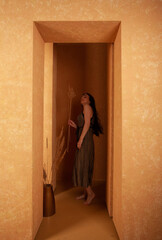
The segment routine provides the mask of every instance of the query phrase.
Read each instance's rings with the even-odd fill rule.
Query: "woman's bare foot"
[[[95,196],[95,195],[94,191],[93,193],[89,194],[86,201],[84,201],[84,204],[89,205],[91,203]]]
[[[85,199],[86,195],[84,194],[82,195],[81,195],[75,198],[78,200],[83,199]]]

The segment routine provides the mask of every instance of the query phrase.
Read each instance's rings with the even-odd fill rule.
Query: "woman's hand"
[[[72,120],[68,120],[68,125],[73,126],[71,127],[77,128],[77,126]]]
[[[83,141],[84,140],[80,139],[79,140],[77,143],[78,150],[79,149],[80,149]]]

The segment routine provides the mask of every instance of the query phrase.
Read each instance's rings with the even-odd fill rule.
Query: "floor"
[[[111,217],[109,217],[104,199],[105,199],[105,182],[93,182],[92,188],[96,195],[96,196],[92,201],[91,205],[83,205],[84,200],[75,200],[76,196],[83,194],[83,188],[70,186],[70,183],[64,183],[57,181],[57,186],[54,194],[55,196],[55,202],[56,212],[53,216],[47,217],[43,217],[42,222],[35,238],[35,240],[87,240],[117,240],[119,239]]]

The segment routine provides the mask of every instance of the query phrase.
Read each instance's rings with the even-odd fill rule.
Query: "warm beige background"
[[[0,103],[1,115],[0,126],[1,132],[0,136],[1,156],[1,183],[0,238],[9,240],[14,238],[18,239],[31,239],[33,230],[32,221],[32,132],[33,128],[32,121],[32,68],[33,21],[76,20],[94,20],[121,21],[122,65],[122,173],[123,180],[122,189],[122,212],[123,222],[121,238],[126,240],[133,239],[160,239],[162,235],[161,228],[161,201],[162,195],[161,190],[162,180],[161,176],[160,143],[161,139],[160,134],[161,127],[160,122],[161,107],[160,58],[161,54],[160,47],[160,31],[161,11],[160,0],[153,1],[149,0],[137,1],[124,0],[118,1],[90,1],[85,0],[75,1],[24,1],[17,0],[13,1],[0,1],[0,30],[1,34],[0,45],[1,99]],[[39,102],[39,96],[35,99]],[[37,115],[34,120],[37,121]]]

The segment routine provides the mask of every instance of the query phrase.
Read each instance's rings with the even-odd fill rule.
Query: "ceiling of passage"
[[[95,43],[99,42],[108,43],[113,43],[115,40],[116,36],[120,23],[120,21],[36,21],[38,22],[34,22],[38,30],[42,37],[45,42],[66,43],[89,43]]]

